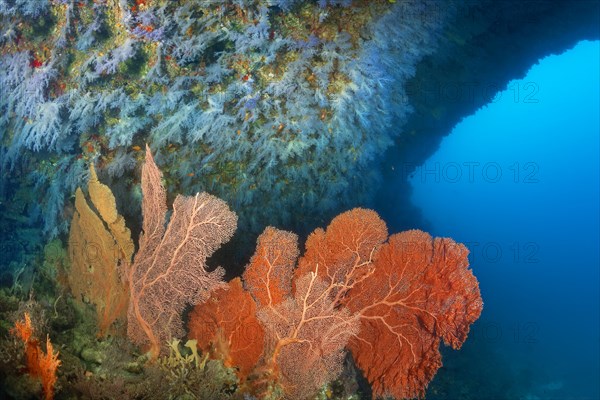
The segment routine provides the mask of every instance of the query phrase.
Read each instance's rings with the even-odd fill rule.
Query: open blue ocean
[[[470,250],[470,262],[479,280],[485,304],[481,318],[474,326],[473,341],[467,342],[461,353],[447,354],[446,363],[456,381],[475,380],[478,386],[475,398],[566,399],[596,399],[600,397],[599,263],[599,156],[600,142],[599,109],[600,43],[585,41],[560,54],[546,57],[531,67],[523,79],[511,81],[490,103],[459,123],[431,157],[415,171],[410,181],[413,188],[412,202],[420,209],[435,235],[448,236],[467,244]]]

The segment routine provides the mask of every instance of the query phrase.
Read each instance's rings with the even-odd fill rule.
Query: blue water
[[[463,355],[451,354],[446,358],[446,365],[474,369],[462,372],[467,386],[470,379],[478,381],[481,396],[495,397],[500,393],[524,399],[600,399],[599,304],[599,138],[600,42],[581,42],[565,53],[545,58],[532,67],[524,79],[511,82],[489,105],[461,122],[412,178],[414,204],[421,208],[435,235],[448,236],[469,245],[471,265],[479,280],[484,302],[484,311],[465,347]],[[491,387],[500,380],[504,386],[486,390],[484,380]],[[459,357],[471,357],[475,360],[460,361]]]

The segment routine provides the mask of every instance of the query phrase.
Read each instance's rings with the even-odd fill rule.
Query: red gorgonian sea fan
[[[269,227],[259,238],[256,251],[243,276],[245,287],[256,303],[258,319],[264,328],[265,338],[264,343],[249,336],[244,344],[263,354],[254,374],[279,382],[288,398],[306,398],[326,382],[335,378],[341,370],[344,351],[348,349],[371,384],[374,397],[391,396],[398,398],[422,397],[427,386],[441,365],[440,341],[458,350],[466,338],[471,324],[479,317],[483,306],[477,281],[468,266],[466,247],[446,238],[433,238],[425,232],[413,230],[388,237],[386,225],[373,210],[354,209],[337,216],[325,230],[317,229],[307,238],[305,255],[295,265],[299,253],[296,235]],[[234,329],[225,325],[222,329]]]
[[[265,343],[263,363],[257,369],[257,375],[263,375],[281,384],[288,398],[297,399],[308,398],[326,383],[336,378],[342,370],[344,355],[344,349],[351,335],[358,333],[358,320],[352,316],[348,309],[337,307],[332,288],[314,272],[310,272],[292,281],[294,268],[299,253],[297,235],[269,227],[258,238],[257,248],[243,276],[246,287],[258,304],[258,318],[265,328]]]
[[[211,295],[209,299],[195,307],[191,314],[188,329],[190,338],[196,339],[198,348],[215,359],[221,359],[226,367],[237,367],[239,377],[243,380],[253,369],[258,362],[262,353],[264,336],[264,331],[256,316],[256,305],[250,294],[243,289],[240,278],[235,278],[228,283],[226,287],[215,290]]]
[[[483,306],[477,281],[468,266],[468,251],[465,246],[447,238],[433,238],[425,232],[412,230],[390,236],[385,243],[387,231],[383,222],[374,211],[355,209],[335,217],[326,231],[317,230],[308,238],[306,255],[300,260],[297,276],[318,268],[323,279],[338,287],[339,304],[348,308],[360,321],[360,332],[351,338],[347,347],[372,386],[374,396],[393,396],[397,398],[422,397],[428,384],[442,364],[439,346],[440,340],[458,350],[466,339],[470,325],[480,316]]]

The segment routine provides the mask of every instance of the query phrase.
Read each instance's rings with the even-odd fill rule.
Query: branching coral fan
[[[414,230],[388,236],[386,225],[373,210],[354,209],[336,217],[326,230],[317,229],[307,239],[305,252],[295,267],[298,254],[297,236],[270,227],[259,237],[256,252],[244,274],[244,285],[256,303],[258,317],[266,337],[247,335],[243,341],[235,336],[252,305],[244,306],[242,314],[231,314],[234,309],[213,307],[210,302],[196,306],[190,321],[190,336],[197,338],[201,349],[221,342],[225,337],[228,346],[218,347],[224,354],[218,355],[234,365],[241,365],[240,374],[247,375],[247,358],[239,357],[240,345],[246,349],[252,344],[251,354],[263,353],[254,372],[279,383],[289,398],[305,398],[341,372],[344,350],[349,350],[372,386],[374,396],[394,396],[398,398],[423,397],[427,385],[441,365],[440,341],[458,350],[466,339],[471,324],[479,317],[483,306],[477,281],[468,267],[466,247],[446,238],[433,238],[425,232]],[[234,322],[221,325],[219,330],[198,330],[201,325],[224,319]],[[236,289],[235,296],[244,296]]]
[[[184,335],[181,316],[186,304],[195,304],[206,298],[211,291],[221,286],[224,272],[221,268],[211,272],[206,271],[206,259],[234,234],[237,224],[237,217],[222,200],[205,193],[199,193],[194,196],[177,196],[173,205],[173,213],[165,227],[167,213],[166,192],[162,182],[162,176],[147,146],[145,163],[142,170],[143,216],[143,232],[140,237],[139,248],[133,263],[126,273],[130,294],[128,317],[128,335],[136,343],[149,346],[151,356],[155,358],[159,354],[161,345],[174,337],[180,337]]]
[[[125,319],[129,295],[126,285],[120,277],[130,266],[134,250],[134,246],[129,229],[125,225],[124,218],[117,211],[115,199],[109,187],[99,182],[93,164],[90,169],[90,178],[88,184],[88,190],[91,204],[88,203],[82,190],[78,188],[75,197],[75,210],[71,225],[69,237],[69,253],[71,265],[68,281],[75,300],[80,303],[90,303],[95,305],[100,336],[105,336],[114,321]]]
[[[161,345],[173,337],[182,337],[183,330],[180,316],[186,304],[195,304],[204,299],[212,290],[224,286],[222,279],[224,272],[220,267],[211,273],[206,270],[206,259],[234,234],[238,218],[222,200],[202,192],[193,196],[176,196],[169,222],[165,227],[167,216],[166,192],[162,182],[162,174],[156,165],[148,146],[146,160],[142,169],[143,219],[143,231],[140,237],[139,248],[132,264],[134,246],[123,218],[117,213],[115,199],[110,189],[98,181],[95,169],[91,167],[88,188],[91,206],[80,188],[76,193],[76,209],[71,225],[69,244],[72,265],[69,277],[69,284],[76,300],[91,303],[96,307],[99,335],[103,336],[114,321],[124,316],[127,309],[129,337],[137,344],[148,346],[153,359],[159,354]]]
[[[223,357],[224,366],[237,368],[240,376],[244,377],[251,373],[254,367],[258,363],[263,349],[254,343],[264,341],[264,330],[256,315],[256,304],[249,293],[243,289],[240,278],[236,278],[228,283],[227,287],[217,289],[201,307],[196,307],[192,313],[189,323],[190,336],[198,338],[208,338],[212,340],[204,340],[197,345],[206,354],[210,354],[214,358],[218,359]],[[248,340],[249,336],[253,340]]]
[[[181,315],[186,304],[197,304],[189,321],[190,334],[204,352],[238,369],[239,377],[261,397],[284,392],[286,397],[296,399],[308,398],[342,371],[345,354],[349,352],[372,386],[374,396],[421,397],[441,364],[440,341],[458,350],[465,341],[471,324],[479,317],[483,306],[477,281],[468,267],[466,247],[446,238],[433,238],[423,231],[413,230],[389,236],[385,223],[374,211],[358,208],[336,216],[326,230],[317,229],[308,237],[304,254],[299,259],[298,236],[269,226],[258,239],[256,250],[241,280],[237,278],[225,285],[222,280],[223,269],[207,272],[206,259],[234,233],[237,217],[222,200],[205,193],[176,197],[168,224],[166,196],[161,174],[147,145],[145,163],[142,169],[143,225],[139,249],[132,264],[124,263],[122,275],[129,287],[128,334],[135,343],[148,346],[153,359],[159,354],[162,344],[183,334]],[[27,345],[28,364],[50,365],[57,361],[48,343],[50,358],[38,357],[39,347],[30,341],[31,329],[27,315],[26,324],[17,324],[17,331]],[[98,196],[114,200],[108,189],[102,191],[92,168],[89,194],[95,204],[103,205]],[[120,221],[112,201],[108,211],[96,206],[104,221]]]
[[[25,348],[25,352],[27,364],[27,371],[32,376],[40,378],[42,385],[45,400],[49,400],[53,399],[54,391],[54,386],[56,382],[56,372],[61,363],[58,359],[59,352],[54,353],[53,347],[48,336],[46,342],[46,353],[42,350],[38,340],[33,335],[33,328],[29,314],[25,313],[24,318],[24,322],[17,321],[13,330],[13,334],[23,341]]]

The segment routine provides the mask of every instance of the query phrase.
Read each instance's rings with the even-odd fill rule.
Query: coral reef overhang
[[[102,178],[115,192],[119,209],[137,233],[139,229],[139,191],[133,170],[141,164],[143,143],[150,142],[165,173],[168,193],[208,191],[226,200],[240,216],[240,231],[258,234],[267,223],[306,233],[344,209],[360,205],[376,207],[396,230],[417,225],[418,214],[410,204],[410,188],[406,180],[412,169],[428,157],[459,120],[484,104],[511,79],[521,77],[539,58],[566,50],[582,39],[598,39],[598,1],[459,2],[417,1],[332,1],[170,2],[163,0],[121,2],[26,1],[0,4],[1,27],[0,82],[0,146],[2,217],[24,213],[24,205],[29,205],[30,220],[41,219],[47,237],[66,232],[71,211],[69,197],[87,178],[88,164],[95,163]],[[19,198],[18,186],[33,188],[28,198]]]

